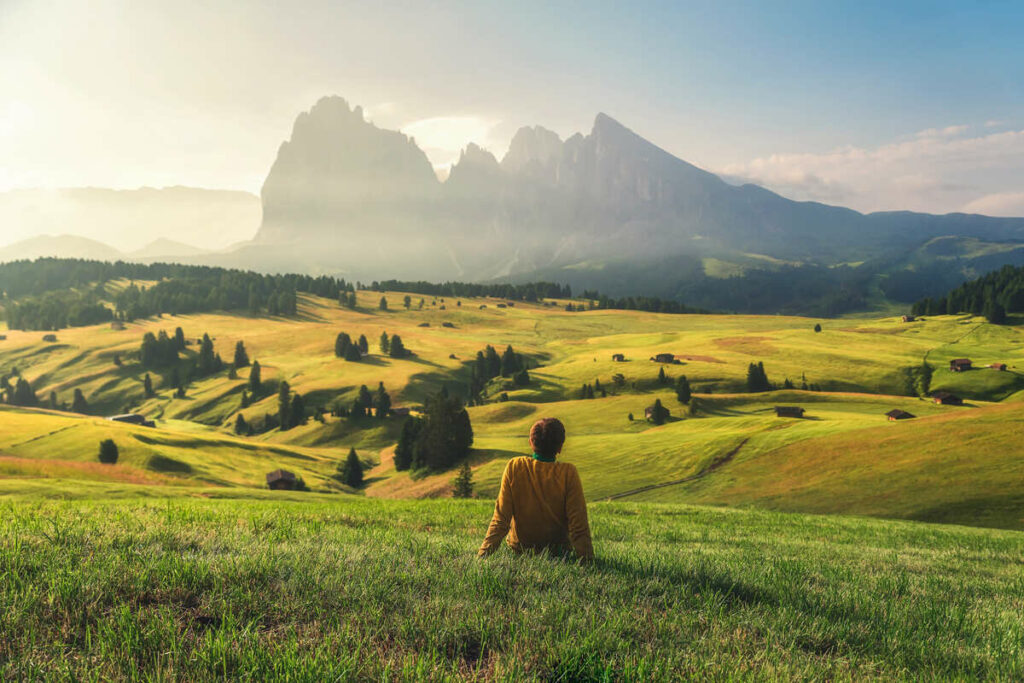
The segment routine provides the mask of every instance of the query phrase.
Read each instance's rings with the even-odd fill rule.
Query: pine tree
[[[379,302],[379,310],[383,311],[387,311],[388,309],[388,303],[386,297],[382,296]]]
[[[360,350],[356,344],[349,344],[344,353],[344,360],[351,362],[357,362],[361,360],[362,356]]]
[[[236,417],[234,428],[234,432],[238,435],[242,435],[248,433],[249,426],[244,417],[242,413],[238,413]]]
[[[51,391],[49,395],[49,399],[48,404],[49,408],[53,410],[57,410],[59,406],[58,399],[57,395],[55,391]]]
[[[399,335],[396,334],[391,337],[390,344],[389,356],[393,358],[403,358],[407,356],[408,352],[405,348]]]
[[[667,383],[667,377],[663,367],[659,368],[659,372],[657,380],[659,384],[663,385]]]
[[[239,340],[236,344],[233,363],[235,368],[249,367],[250,361],[243,341]]]
[[[73,398],[71,407],[71,411],[82,414],[88,414],[89,410],[89,407],[84,395],[80,389],[76,388],[73,394]]]
[[[241,395],[240,404],[242,409],[247,408],[250,404],[250,398],[246,390],[243,388]]]
[[[98,458],[101,463],[115,465],[119,457],[119,453],[117,445],[111,438],[100,441]]]
[[[262,392],[261,371],[261,367],[258,361],[253,361],[248,380],[248,386],[250,394],[255,398],[259,396]]]
[[[351,338],[346,332],[340,332],[337,336],[335,341],[334,350],[335,356],[339,358],[345,358],[348,350],[351,345]]]
[[[238,376],[236,366],[233,364],[229,366],[228,373],[228,380],[237,380]]]
[[[472,471],[467,460],[463,462],[459,469],[458,474],[452,481],[453,487],[453,498],[471,498],[473,495],[473,486]]]
[[[364,414],[372,408],[373,404],[373,397],[366,385],[361,385],[358,395],[357,403],[363,411]]]
[[[292,397],[290,413],[290,426],[296,426],[306,424],[307,418],[304,400],[300,394],[296,392]]]
[[[365,335],[361,334],[358,341],[358,347],[361,354],[364,355],[368,353],[368,341]]]
[[[390,349],[390,340],[385,330],[380,335],[379,346],[380,352],[385,355],[389,353]]]
[[[357,488],[361,486],[363,482],[363,466],[354,448],[351,448],[346,460],[339,467],[340,478],[343,483],[353,488]]]
[[[35,406],[38,402],[37,397],[29,382],[19,376],[16,382],[12,396],[10,400],[13,405],[22,406]]]
[[[278,390],[278,413],[279,427],[281,431],[286,431],[291,428],[291,412],[290,389],[289,385],[286,380],[281,380]]]
[[[990,324],[1002,325],[1006,323],[1007,316],[1005,307],[997,301],[993,299],[989,299],[985,306],[984,316]]]
[[[822,331],[822,328],[820,324],[815,324],[814,328],[814,332],[819,333]]]
[[[402,430],[398,444],[396,446],[394,456],[394,466],[397,471],[402,471],[410,469],[413,461],[414,453],[418,436],[423,424],[422,419],[415,417],[411,417],[403,423]]]
[[[680,375],[676,382],[676,395],[680,403],[687,404],[690,402],[692,395],[691,388],[687,378],[685,375]]]
[[[387,417],[391,409],[391,399],[384,386],[383,382],[380,382],[376,395],[374,398],[374,406],[377,418],[383,418]]]
[[[501,358],[500,363],[500,374],[504,377],[510,377],[521,369],[519,359],[510,344],[508,345]]]
[[[404,307],[406,310],[410,309],[411,305],[411,296],[409,295],[405,295],[403,299],[403,303]],[[386,305],[385,307],[381,310],[386,310]]]
[[[201,375],[207,375],[211,373],[215,370],[215,366],[214,349],[212,341],[208,334],[204,333],[201,343],[198,359],[198,369]]]
[[[670,415],[670,411],[663,406],[660,399],[656,399],[651,412],[651,421],[656,425],[663,425]]]
[[[155,394],[151,377],[149,373],[146,373],[143,380],[144,388],[144,394],[146,398],[152,398]]]
[[[184,333],[181,327],[176,327],[174,335],[174,345],[176,350],[180,352],[185,350],[186,346],[186,342],[185,338]]]

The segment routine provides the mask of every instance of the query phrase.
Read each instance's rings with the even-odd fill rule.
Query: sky
[[[589,130],[597,112],[605,113],[677,156],[733,180],[756,182],[793,198],[818,200],[863,210],[974,211],[999,215],[1024,215],[1024,2],[729,1],[687,2],[432,2],[145,0],[0,0],[0,190],[89,186],[121,188],[180,185],[258,191],[296,116],[326,94],[342,95],[381,127],[401,129],[417,139],[441,174],[469,141],[502,155],[517,128],[538,123],[565,136]]]

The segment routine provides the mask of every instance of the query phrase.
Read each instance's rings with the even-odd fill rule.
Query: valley
[[[358,291],[355,309],[312,295],[300,295],[295,317],[231,314],[166,315],[132,322],[62,329],[49,344],[40,332],[7,330],[0,346],[0,371],[28,379],[43,406],[52,391],[60,408],[80,389],[93,416],[43,408],[0,406],[0,490],[9,496],[30,487],[45,495],[80,497],[116,495],[266,497],[264,475],[279,467],[296,472],[313,492],[388,498],[449,497],[453,472],[396,472],[391,460],[404,418],[335,416],[337,407],[351,405],[364,385],[374,391],[382,382],[395,408],[420,409],[428,396],[442,389],[465,396],[476,352],[510,345],[528,361],[529,385],[520,386],[501,376],[487,383],[481,404],[468,407],[474,435],[471,462],[477,497],[494,496],[506,459],[525,451],[528,427],[541,416],[558,416],[570,433],[563,458],[579,467],[588,499],[693,503],[915,519],[1024,529],[1024,464],[1014,447],[1024,415],[1024,330],[967,315],[930,317],[903,323],[899,317],[819,320],[784,316],[672,315],[612,310],[565,311],[567,300],[535,302],[425,296],[395,292]],[[225,370],[191,382],[181,398],[154,372],[154,395],[146,398],[138,352],[144,333],[172,332],[182,327],[194,356],[199,336],[209,335],[218,354],[227,358],[241,340],[269,389],[241,406],[251,368],[239,368],[235,380]],[[283,380],[304,399],[310,419],[292,428],[238,436],[234,428],[240,414],[248,425],[277,412],[276,383]],[[365,485],[357,491],[338,482],[337,465],[353,447],[367,465]],[[964,406],[941,405],[921,396],[914,374],[925,360],[935,369],[927,393],[948,391],[964,398]],[[370,339],[370,351],[357,363],[334,356],[337,333]],[[775,391],[750,393],[746,383],[750,363],[762,363]],[[413,355],[393,359],[376,348],[380,334],[399,335]],[[105,438],[114,438],[122,454],[116,467],[99,466],[95,448]],[[101,419],[127,410],[155,419],[156,430]],[[658,399],[671,413],[664,425],[651,424],[643,414]],[[694,394],[687,406],[676,398],[675,381],[685,374]],[[951,358],[972,357],[977,369],[956,374],[946,369]],[[803,419],[775,417],[778,404],[804,407]],[[885,414],[897,408],[917,417],[891,423]],[[595,398],[580,399],[583,386],[598,387]],[[652,362],[659,353],[673,354],[677,363]],[[1005,372],[984,367],[997,362],[1008,364]],[[701,475],[674,485],[649,487]]]

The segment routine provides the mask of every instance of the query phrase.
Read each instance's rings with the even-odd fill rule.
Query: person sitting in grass
[[[496,551],[502,540],[508,535],[507,545],[517,552],[528,550],[573,551],[580,559],[589,560],[594,557],[582,484],[576,468],[572,464],[555,462],[565,440],[565,428],[558,419],[546,418],[535,423],[531,429],[530,442],[533,452],[532,457],[519,456],[510,460],[504,471],[494,513],[478,555],[484,557]]]

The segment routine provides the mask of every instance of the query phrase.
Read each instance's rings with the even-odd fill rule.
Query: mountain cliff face
[[[910,250],[936,236],[950,234],[1001,240],[1024,239],[1024,219],[1000,219],[962,215],[940,216],[906,213],[861,214],[848,209],[809,202],[794,202],[755,185],[735,186],[660,149],[606,115],[598,114],[589,135],[576,134],[563,141],[557,134],[538,126],[519,129],[500,163],[492,154],[472,144],[464,151],[444,184],[438,181],[426,156],[409,137],[366,123],[361,109],[333,96],[325,98],[297,119],[290,140],[283,144],[262,190],[263,222],[254,244],[276,259],[305,269],[341,271],[367,278],[488,279],[613,263],[618,267],[642,269],[649,260],[725,254],[759,254],[777,259],[827,264],[877,258],[898,249]]]

